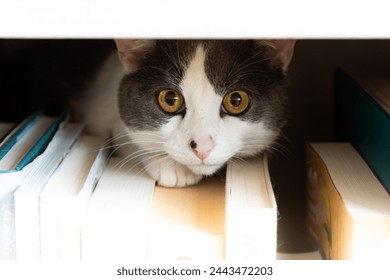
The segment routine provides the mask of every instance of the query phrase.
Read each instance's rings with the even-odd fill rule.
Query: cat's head
[[[119,103],[120,115],[132,139],[142,150],[144,160],[147,164],[164,157],[185,166],[195,174],[208,175],[214,173],[230,159],[253,156],[270,147],[279,134],[286,121],[287,105],[286,80],[286,70],[293,53],[294,41],[290,40],[271,41],[250,40],[234,41],[220,40],[214,41],[116,40],[120,59],[127,71],[121,83],[119,91]]]

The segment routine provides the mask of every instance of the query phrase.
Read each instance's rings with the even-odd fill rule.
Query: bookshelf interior
[[[305,214],[305,182],[304,145],[306,141],[331,141],[333,137],[333,75],[336,67],[341,66],[352,68],[363,68],[373,72],[390,73],[390,40],[355,39],[351,40],[344,39],[328,40],[297,40],[294,57],[290,65],[289,72],[290,77],[291,113],[289,124],[285,130],[286,140],[282,140],[283,149],[271,157],[271,172],[280,214],[278,244],[280,252],[304,252],[313,249],[310,243],[306,238],[307,234],[304,220]],[[40,39],[0,39],[0,65],[2,65],[5,58],[22,49],[28,49]],[[8,110],[0,110],[0,120],[7,118]],[[21,67],[21,83],[24,79],[23,76],[32,74],[23,72]],[[24,107],[23,100],[18,100],[18,106]],[[0,72],[6,73],[7,69],[1,67]]]

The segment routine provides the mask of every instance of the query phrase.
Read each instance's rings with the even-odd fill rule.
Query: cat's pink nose
[[[214,147],[214,143],[212,139],[208,136],[204,137],[196,137],[190,142],[190,146],[195,153],[198,158],[203,161],[210,153],[211,151]]]

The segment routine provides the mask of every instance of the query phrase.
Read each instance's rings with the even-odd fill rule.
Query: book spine
[[[106,165],[108,156],[108,150],[103,148],[98,153],[94,162],[89,171],[88,175],[82,188],[78,194],[62,197],[47,199],[41,198],[40,202],[41,214],[41,253],[42,259],[57,260],[81,260],[81,229],[83,218],[86,213],[89,201],[93,191]]]
[[[22,171],[18,171],[7,173],[0,173],[0,241],[0,259],[15,259],[16,257],[15,228],[15,220],[14,197],[14,193],[27,174],[31,171],[31,165],[27,165]]]
[[[226,187],[226,212],[225,253],[225,258],[229,260],[276,260],[277,228],[277,210],[271,183],[269,177],[267,159],[265,156],[262,161],[255,160],[237,164],[233,162],[229,162],[227,170]],[[242,179],[237,180],[238,176]],[[247,197],[247,199],[242,198]]]
[[[68,123],[64,121],[43,154],[38,157],[36,167],[28,175],[15,193],[15,218],[16,240],[16,251],[17,259],[31,260],[40,258],[40,241],[39,218],[39,193],[56,169],[61,163],[82,131],[82,125]]]

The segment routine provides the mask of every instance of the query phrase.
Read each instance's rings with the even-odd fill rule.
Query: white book
[[[49,259],[53,260],[66,259],[80,259],[80,245],[81,222],[85,213],[93,190],[106,164],[107,158],[107,149],[103,149],[104,139],[83,135],[75,144],[72,149],[59,167],[54,173],[44,187],[39,197],[40,205],[40,221],[41,255],[42,259]]]
[[[4,138],[0,145],[0,240],[0,259],[16,259],[14,205],[14,192],[23,181],[28,174],[37,167],[38,158],[46,157],[44,150],[53,135],[63,119],[62,116],[58,118],[43,116],[40,112],[31,116],[18,125],[15,129]]]
[[[228,166],[226,180],[226,259],[233,260],[275,260],[277,249],[277,207],[269,175],[267,159],[265,156],[263,160],[253,159],[242,161],[231,161]]]
[[[231,259],[236,260],[253,259],[276,260],[277,213],[276,205],[268,172],[267,159],[255,159],[238,162],[228,162],[226,177],[218,175],[206,178],[196,185],[183,188],[167,188],[159,186],[154,187],[155,182],[138,170],[138,166],[134,167],[130,165],[120,168],[120,158],[110,162],[93,194],[83,226],[82,235],[82,258],[90,260],[105,260],[114,258],[123,259],[164,261],[181,259],[206,260]]]
[[[15,219],[16,241],[16,256],[18,260],[31,260],[40,258],[40,238],[39,215],[39,195],[43,187],[68,153],[73,145],[81,134],[83,127],[81,124],[74,124],[66,122],[60,126],[58,131],[48,146],[45,152],[45,157],[38,158],[37,167],[29,173],[14,194],[15,206]]]
[[[149,219],[151,203],[152,203],[155,186],[155,182],[151,177],[141,170],[142,166],[136,164],[132,162],[123,165],[120,158],[111,158],[102,176],[93,193],[82,228],[82,260],[89,260],[143,260],[147,260],[147,245],[146,224]]]

